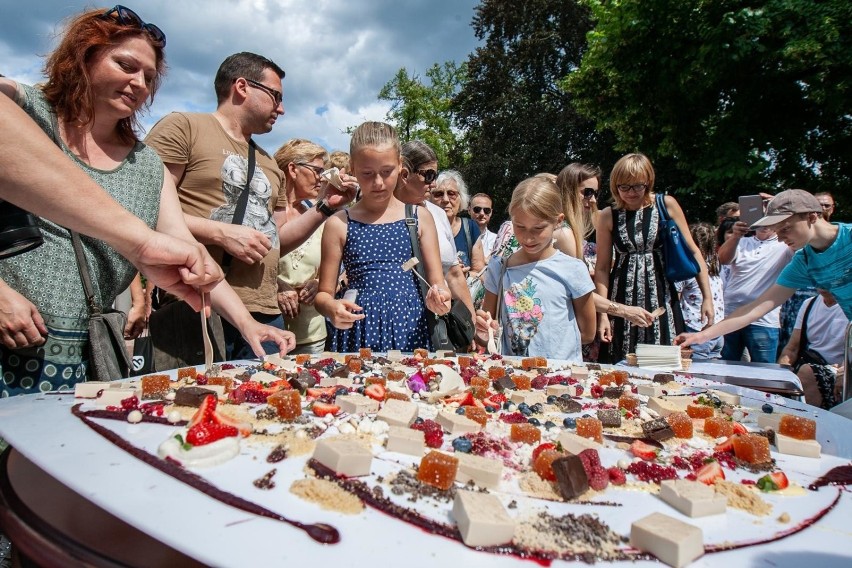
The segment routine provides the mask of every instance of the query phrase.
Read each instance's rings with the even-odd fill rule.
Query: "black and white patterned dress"
[[[612,241],[615,261],[609,278],[609,299],[626,305],[642,307],[650,312],[661,306],[666,306],[666,313],[656,319],[651,326],[644,328],[634,325],[622,318],[610,317],[613,338],[607,349],[606,344],[602,345],[601,361],[616,362],[623,360],[627,353],[635,352],[637,343],[671,345],[674,338],[683,328],[683,319],[674,285],[667,280],[665,276],[662,242],[659,237],[660,215],[652,200],[652,204],[636,211],[613,209]]]

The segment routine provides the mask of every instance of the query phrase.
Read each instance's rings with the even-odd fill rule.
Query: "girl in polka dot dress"
[[[449,310],[450,293],[440,287],[444,284],[434,220],[425,208],[416,207],[414,213],[419,233],[426,277],[431,286],[424,302],[414,271],[404,271],[401,266],[414,256],[405,217],[405,205],[393,196],[401,168],[400,145],[393,127],[384,123],[366,122],[354,130],[350,144],[352,171],[361,187],[361,199],[350,209],[338,212],[326,222],[322,243],[319,290],[315,302],[318,311],[328,318],[335,329],[330,335],[331,349],[340,352],[356,352],[365,346],[379,352],[394,349],[409,351],[421,347],[430,348],[425,308],[442,315]],[[359,291],[356,301],[334,298],[341,261],[348,277],[349,289]]]

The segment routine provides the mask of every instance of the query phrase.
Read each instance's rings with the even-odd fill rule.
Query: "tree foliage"
[[[446,167],[450,155],[460,144],[460,135],[455,128],[450,105],[451,101],[462,85],[465,75],[465,64],[458,65],[454,62],[446,62],[441,65],[436,63],[426,71],[427,85],[415,74],[409,74],[405,68],[400,68],[394,78],[384,85],[378,96],[379,100],[391,101],[391,106],[386,119],[396,127],[403,142],[416,139],[422,140],[435,149],[442,167]]]
[[[482,0],[476,11],[472,25],[478,38],[486,42],[469,57],[467,79],[452,105],[458,123],[465,132],[465,163],[462,170],[472,192],[483,191],[495,196],[497,211],[503,211],[514,186],[524,178],[541,171],[556,173],[571,161],[588,161],[602,164],[611,163],[613,157],[605,150],[610,146],[595,132],[593,123],[575,113],[572,96],[559,87],[560,80],[578,66],[586,46],[586,34],[591,28],[590,11],[574,0],[528,0],[522,3],[503,0]]]
[[[802,187],[814,191],[835,191],[849,187],[852,180],[852,113],[850,107],[852,84],[852,4],[847,0],[642,0],[585,0],[597,20],[580,67],[569,72],[563,86],[573,95],[577,110],[595,120],[599,129],[614,131],[619,151],[641,150],[665,168],[675,168],[670,178],[683,191],[704,200],[704,210],[738,194]]]

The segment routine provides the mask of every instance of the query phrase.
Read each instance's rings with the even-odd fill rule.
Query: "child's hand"
[[[451,307],[451,294],[446,290],[437,286],[433,286],[428,289],[426,300],[426,308],[438,315],[443,315],[449,312]]]
[[[341,299],[336,301],[334,308],[329,318],[333,326],[338,329],[350,329],[356,321],[363,319],[366,315],[355,313],[362,311],[362,308],[353,302]]]
[[[498,328],[498,322],[492,318],[491,314],[484,310],[479,310],[476,312],[475,325],[475,331],[477,336],[482,339],[483,343],[488,340],[489,333],[488,331],[489,327],[495,332]]]
[[[711,298],[705,298],[702,302],[701,313],[702,317],[701,320],[705,328],[710,326],[714,324],[715,315],[713,302]]]
[[[699,333],[694,333],[684,332],[675,337],[673,341],[673,345],[678,345],[682,348],[688,347],[696,343],[701,343],[702,341],[698,340]]]
[[[606,343],[610,343],[612,339],[612,331],[609,319],[606,314],[600,314],[599,318],[598,327],[598,336],[601,342]]]

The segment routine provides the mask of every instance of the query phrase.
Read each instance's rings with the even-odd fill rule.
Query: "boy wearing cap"
[[[852,225],[830,223],[823,218],[821,204],[813,195],[803,190],[795,189],[782,192],[772,199],[768,205],[765,216],[753,224],[752,228],[769,226],[774,229],[780,241],[797,251],[789,264],[782,271],[775,283],[755,300],[739,308],[723,320],[699,332],[679,334],[674,343],[684,346],[701,343],[748,325],[780,305],[794,294],[796,289],[810,286],[826,291],[834,296],[847,318],[852,319]]]

